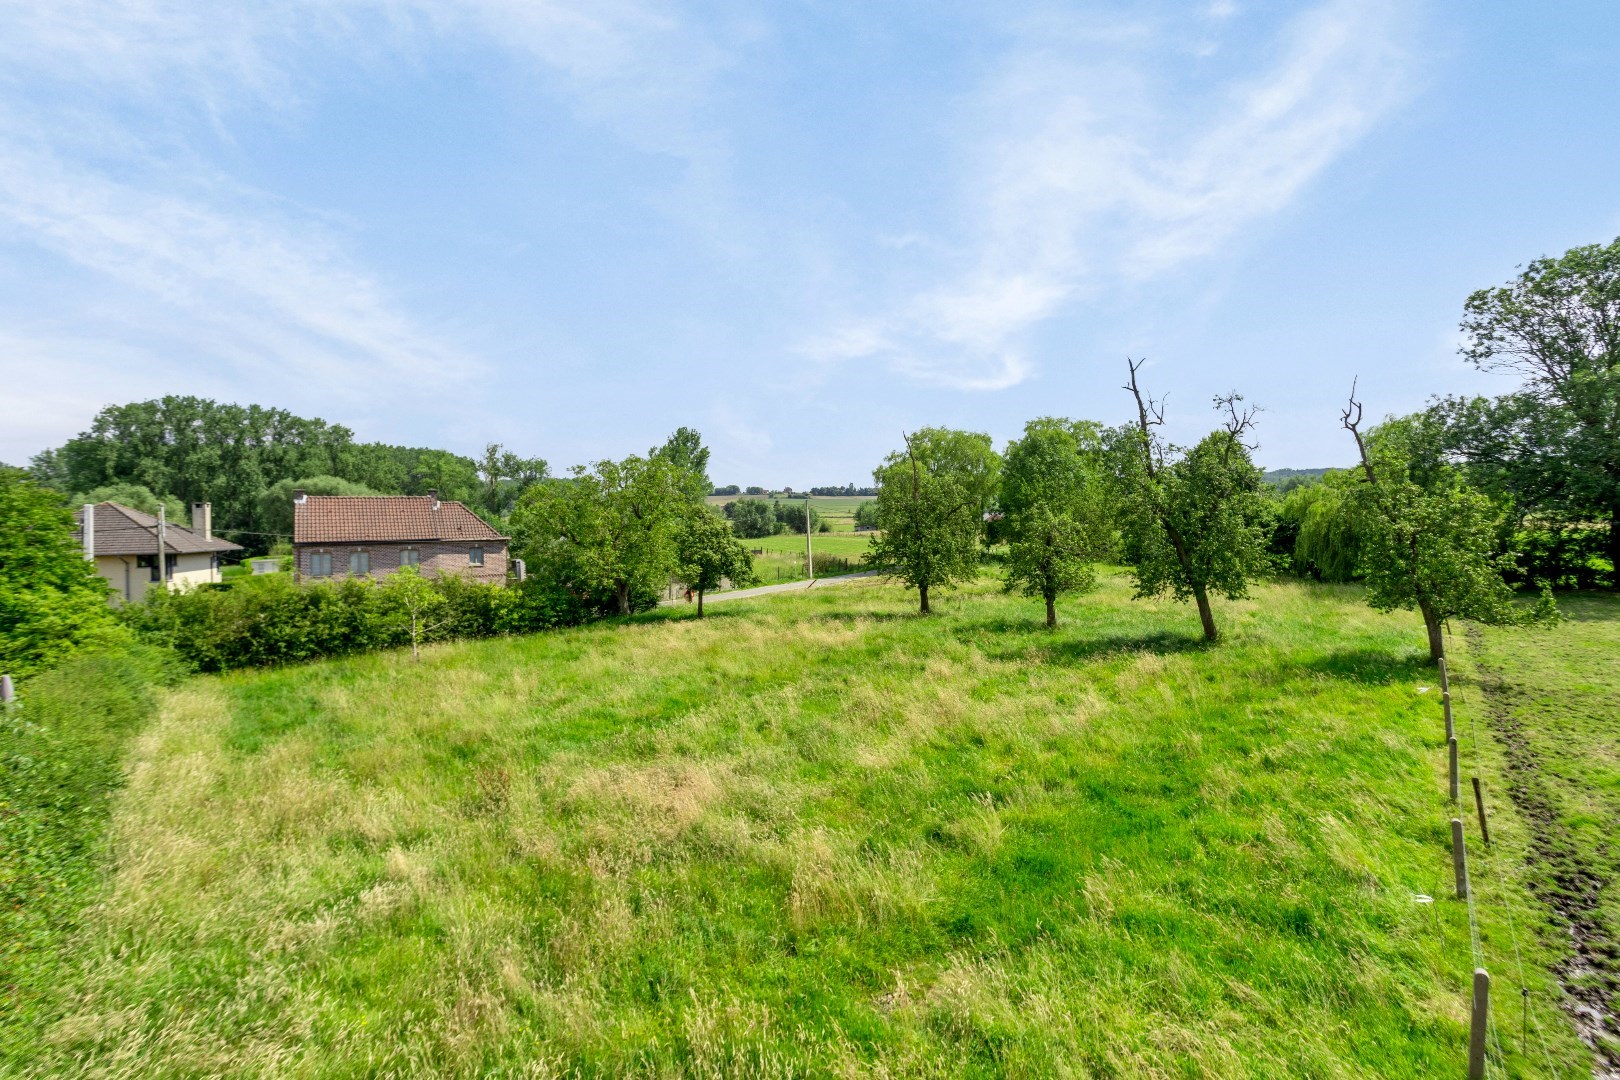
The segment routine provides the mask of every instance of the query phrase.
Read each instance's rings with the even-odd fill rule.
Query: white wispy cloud
[[[366,265],[341,224],[243,185],[205,164],[193,132],[228,143],[233,121],[266,111],[296,125],[301,108],[321,91],[314,69],[334,52],[354,66],[411,63],[415,55],[453,41],[472,42],[532,68],[581,115],[642,150],[707,163],[722,157],[693,117],[723,53],[666,8],[630,0],[274,0],[260,3],[193,3],[188,0],[55,0],[48,4],[0,3],[0,240],[43,249],[93,277],[71,333],[46,332],[10,341],[4,365],[83,372],[83,356],[118,357],[121,367],[179,375],[167,358],[188,354],[194,370],[226,370],[243,390],[290,382],[304,399],[381,412],[402,401],[450,403],[481,385],[482,359],[409,311],[383,274]],[[106,400],[107,380],[73,379],[24,389],[14,381],[7,412],[61,417],[65,398],[76,401],[79,425]],[[40,427],[8,415],[12,433]],[[177,384],[191,391],[203,380],[180,375]]]
[[[1083,27],[1066,40],[1043,22],[1040,41],[1021,41],[978,91],[964,127],[970,144],[962,180],[966,240],[943,278],[876,313],[843,320],[807,346],[806,353],[827,361],[876,358],[917,379],[964,389],[991,390],[1015,385],[1033,373],[1027,342],[1030,331],[1112,279],[1150,277],[1211,254],[1251,225],[1286,207],[1310,181],[1364,137],[1408,92],[1402,7],[1378,0],[1331,0],[1293,19],[1279,31],[1270,54],[1248,72],[1212,80],[1168,70],[1188,62],[1175,33],[1148,26]],[[1209,14],[1229,18],[1236,9],[1218,4]]]

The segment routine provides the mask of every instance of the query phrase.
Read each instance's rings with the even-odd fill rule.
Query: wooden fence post
[[[1451,825],[1456,897],[1461,900],[1467,900],[1469,893],[1469,884],[1466,854],[1462,822],[1460,818],[1452,818]]]
[[[1444,741],[1447,753],[1448,765],[1452,774],[1452,803],[1461,803],[1463,799],[1463,780],[1456,770],[1456,734]]]
[[[1469,1050],[1469,1080],[1484,1080],[1489,1008],[1489,976],[1484,968],[1476,968],[1473,975],[1473,988]]]
[[[1471,778],[1476,805],[1476,808],[1484,845],[1488,851],[1491,845],[1489,836],[1487,819],[1483,801],[1481,783],[1479,777],[1475,776]]]

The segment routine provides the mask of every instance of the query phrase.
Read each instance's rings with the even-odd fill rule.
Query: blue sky
[[[101,405],[179,392],[278,406],[350,425],[360,438],[476,452],[488,440],[565,465],[644,450],[682,423],[705,433],[716,483],[862,483],[904,430],[939,423],[991,432],[1000,444],[1038,414],[1126,420],[1125,356],[1148,356],[1147,385],[1169,395],[1171,436],[1187,442],[1214,425],[1209,398],[1234,387],[1262,406],[1260,461],[1274,467],[1344,463],[1348,450],[1336,414],[1354,374],[1371,412],[1410,411],[1432,394],[1505,390],[1456,357],[1456,323],[1468,291],[1507,279],[1527,259],[1620,235],[1620,8],[1613,4],[1266,3],[644,3],[639,0],[288,0],[240,4],[153,0],[0,2],[0,460],[17,462],[82,430]]]

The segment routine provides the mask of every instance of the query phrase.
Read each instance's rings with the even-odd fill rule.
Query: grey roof
[[[155,555],[157,551],[156,516],[117,503],[103,502],[94,505],[94,551],[96,555]],[[183,554],[240,551],[243,547],[216,537],[211,539],[187,528],[169,522],[165,528],[166,553]],[[82,523],[83,511],[81,506],[74,513],[76,523],[75,538],[82,542]]]

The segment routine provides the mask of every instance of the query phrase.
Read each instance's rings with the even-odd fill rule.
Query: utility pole
[[[161,586],[166,590],[168,581],[166,552],[166,511],[164,506],[160,501],[157,516],[157,557],[158,579]]]
[[[814,578],[813,567],[813,557],[811,537],[811,493],[807,490],[805,494],[806,553],[807,563],[807,580],[813,582]]]

